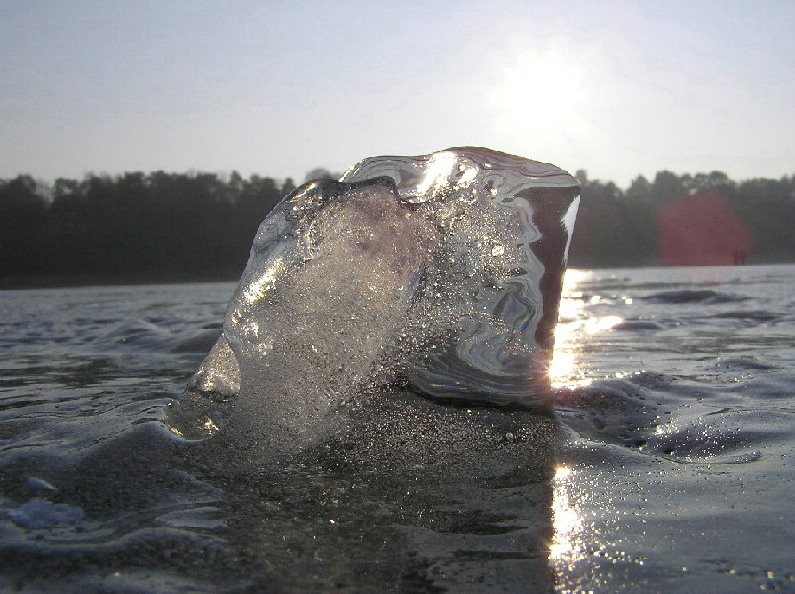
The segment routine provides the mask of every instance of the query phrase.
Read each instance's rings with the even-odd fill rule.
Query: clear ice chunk
[[[188,384],[188,393],[221,402],[234,398],[252,424],[278,425],[280,433],[312,431],[330,410],[351,398],[358,389],[404,379],[414,391],[436,398],[527,406],[548,406],[548,374],[563,276],[579,199],[578,182],[556,166],[482,148],[462,147],[414,157],[385,156],[365,159],[346,172],[340,181],[314,181],[297,188],[268,215],[257,232],[246,268],[228,307],[222,335]],[[216,427],[215,423],[196,421],[197,427]]]

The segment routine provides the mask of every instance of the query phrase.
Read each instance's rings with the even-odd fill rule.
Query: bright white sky
[[[421,154],[457,145],[481,145],[552,163],[625,187],[634,176],[669,169],[677,173],[722,170],[736,180],[795,174],[795,0],[646,1],[420,0],[277,0],[0,0],[0,178],[25,172],[47,181],[59,176],[82,178],[86,172],[115,174],[135,170],[239,172],[301,181],[308,170],[320,166],[340,172],[367,155]]]

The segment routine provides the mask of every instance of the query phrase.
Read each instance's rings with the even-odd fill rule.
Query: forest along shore
[[[294,182],[255,175],[245,180],[239,174],[191,173],[157,173],[130,172],[117,176],[86,176],[83,180],[57,179],[51,185],[24,175],[0,182],[0,289],[66,286],[236,280],[245,266],[253,237],[261,221],[280,200],[295,188]],[[623,191],[613,183],[589,179],[585,170],[575,173],[582,186],[582,200],[570,253],[569,266],[579,268],[785,263],[795,261],[795,176],[735,182],[720,172],[679,175],[661,170],[651,181],[640,175]],[[310,172],[312,177],[335,177],[330,172],[320,169]]]

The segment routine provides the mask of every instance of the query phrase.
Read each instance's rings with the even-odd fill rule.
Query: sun
[[[582,65],[564,49],[558,46],[534,50],[524,49],[508,60],[489,95],[489,103],[495,117],[495,123],[501,132],[526,135],[530,130],[535,135],[564,135],[577,132],[582,123],[581,111],[584,101],[583,97],[585,72]]]

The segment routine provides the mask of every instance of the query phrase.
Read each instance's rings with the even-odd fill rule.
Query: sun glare
[[[524,51],[508,62],[496,87],[492,92],[490,99],[500,125],[508,130],[526,132],[530,126],[536,134],[555,134],[559,136],[563,132],[576,132],[581,118],[578,111],[582,89],[582,72],[578,64],[561,48],[550,48],[544,51]]]
[[[569,494],[572,471],[568,467],[560,466],[556,470],[553,482],[553,503],[552,507],[553,537],[550,546],[550,561],[560,570],[572,565],[582,556],[581,546],[582,548],[581,538],[584,527],[580,514],[570,499]]]
[[[425,195],[432,189],[436,190],[449,186],[448,179],[456,162],[456,158],[453,153],[445,151],[434,154],[428,163],[426,175],[417,187],[417,191],[419,195]]]
[[[578,366],[578,356],[579,344],[583,319],[583,305],[580,292],[578,290],[578,284],[587,277],[587,273],[577,270],[567,270],[562,291],[558,320],[555,333],[555,346],[548,373],[552,388],[573,387],[587,383]]]

